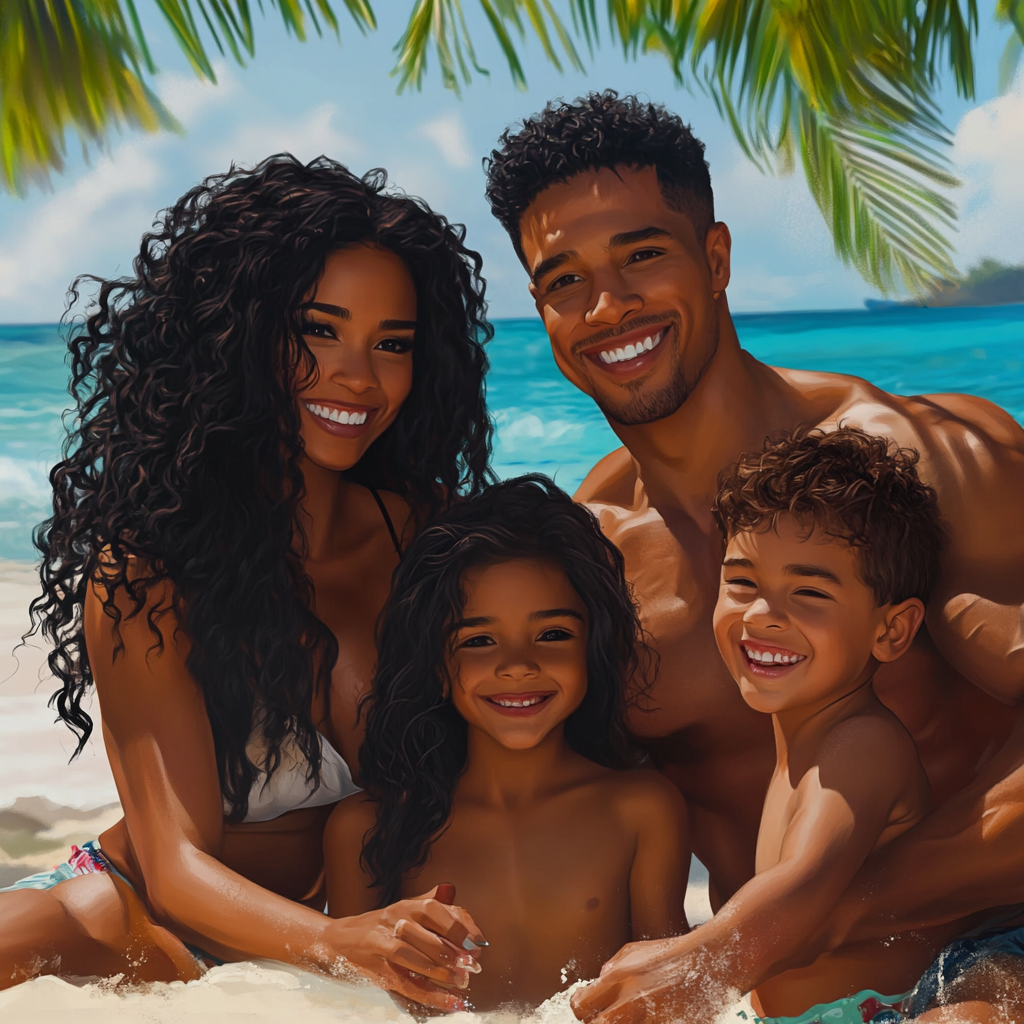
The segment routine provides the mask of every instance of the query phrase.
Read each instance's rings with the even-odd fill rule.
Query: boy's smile
[[[722,584],[714,615],[714,630],[720,651],[746,702],[758,711],[776,713],[799,707],[805,712],[826,705],[855,690],[872,676],[879,656],[886,657],[877,646],[887,632],[888,606],[878,608],[874,593],[860,577],[858,551],[848,543],[811,529],[788,515],[781,515],[773,528],[735,534],[728,543],[722,571]]]

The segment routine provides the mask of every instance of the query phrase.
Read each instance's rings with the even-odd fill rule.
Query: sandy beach
[[[63,860],[71,844],[93,838],[120,817],[120,805],[100,737],[98,705],[85,700],[97,728],[81,755],[69,764],[75,740],[47,704],[56,684],[46,664],[46,651],[41,639],[21,640],[29,625],[27,606],[39,591],[35,568],[24,562],[0,561],[0,887]],[[109,982],[71,984],[48,976],[0,993],[0,1019],[7,1021],[62,1022],[156,1021],[165,1024],[214,1024],[229,1018],[262,1024],[290,1021],[300,1014],[303,1021],[329,1020],[341,1024],[412,1019],[377,990],[316,976],[279,963],[246,963],[214,968],[196,983],[148,986],[127,991]],[[563,992],[532,1013],[457,1014],[449,1019],[455,1024],[486,1020],[501,1024],[568,1024],[574,1020]],[[692,924],[709,918],[706,873],[695,861],[687,897],[687,914]],[[725,1019],[736,1019],[732,1009]]]

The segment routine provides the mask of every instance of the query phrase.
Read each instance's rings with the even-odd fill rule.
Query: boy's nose
[[[760,628],[784,628],[784,616],[776,611],[770,602],[763,596],[759,596],[748,606],[744,615],[744,621],[755,624]]]

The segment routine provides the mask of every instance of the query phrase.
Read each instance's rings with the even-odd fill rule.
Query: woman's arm
[[[449,1010],[457,1004],[451,995],[409,977],[409,969],[445,984],[457,979],[453,966],[468,926],[435,900],[411,901],[385,911],[337,921],[266,890],[226,867],[219,860],[223,829],[223,810],[210,725],[200,690],[186,669],[188,642],[170,609],[170,585],[155,589],[142,613],[129,619],[132,604],[122,592],[117,599],[122,612],[119,639],[96,589],[87,597],[85,613],[86,640],[101,705],[104,739],[124,810],[132,857],[123,866],[138,884],[155,916],[179,935],[212,951],[232,951],[235,956],[277,959],[328,972],[348,966],[410,997]],[[402,917],[415,925],[398,938],[393,927]],[[164,645],[160,649],[146,619],[151,612]]]
[[[627,788],[625,807],[638,839],[630,876],[631,931],[634,939],[656,939],[688,932],[684,903],[690,863],[686,806],[677,788],[657,772],[645,772]]]

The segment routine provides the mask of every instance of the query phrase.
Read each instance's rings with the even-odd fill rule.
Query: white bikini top
[[[344,759],[322,735],[318,734],[321,750],[320,786],[314,791],[306,778],[308,765],[292,733],[280,746],[280,763],[268,782],[262,766],[265,761],[265,743],[257,730],[247,746],[247,754],[251,762],[257,766],[257,775],[249,795],[248,810],[243,822],[261,822],[271,820],[295,809],[320,806],[338,801],[361,790],[353,781],[348,765]],[[225,801],[225,816],[230,812],[230,805]]]

